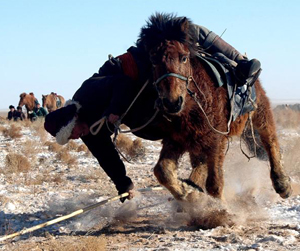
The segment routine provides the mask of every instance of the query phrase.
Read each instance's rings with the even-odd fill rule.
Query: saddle
[[[232,103],[232,121],[235,121],[238,116],[243,115],[252,111],[256,109],[256,93],[254,85],[250,86],[246,84],[241,86],[236,86],[235,83],[234,66],[236,66],[235,62],[228,59],[224,55],[215,54],[214,57],[202,54],[198,54],[199,59],[205,66],[208,73],[213,79],[217,85],[220,87],[225,85],[227,87],[229,102]]]
[[[58,93],[51,92],[51,95],[52,93],[55,97],[56,103],[56,107],[59,108],[61,107],[61,101],[57,94]]]
[[[61,107],[61,101],[59,97],[57,95],[56,98],[56,106],[57,108]]]

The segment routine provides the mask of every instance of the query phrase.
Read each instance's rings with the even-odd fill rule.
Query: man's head
[[[12,112],[13,111],[15,110],[15,107],[12,105],[10,105],[9,108]]]
[[[22,111],[22,107],[18,106],[17,109],[17,111],[21,112]]]
[[[71,139],[76,139],[89,133],[89,129],[85,123],[79,121],[78,116],[78,112],[81,107],[79,103],[75,101],[69,100],[64,107],[56,110],[48,114],[45,118],[44,128],[53,136],[56,137],[57,143],[63,145],[67,143]]]

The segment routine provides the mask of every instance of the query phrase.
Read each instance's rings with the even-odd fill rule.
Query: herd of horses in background
[[[64,106],[65,102],[65,101],[64,97],[53,92],[49,93],[51,94],[46,95],[42,95],[42,106],[50,112],[54,111]],[[28,114],[36,109],[39,103],[37,99],[34,94],[34,93],[31,92],[28,94],[24,92],[20,94],[20,98],[18,106],[22,107],[25,106],[27,111],[27,117],[29,117]]]

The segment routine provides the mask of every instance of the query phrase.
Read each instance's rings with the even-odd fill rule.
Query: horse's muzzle
[[[181,95],[175,102],[171,102],[169,99],[165,98],[162,99],[160,105],[163,106],[164,109],[163,110],[168,113],[171,114],[175,114],[179,113],[182,109],[183,105],[183,98]]]

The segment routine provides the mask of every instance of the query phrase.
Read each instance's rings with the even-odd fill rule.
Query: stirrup
[[[236,81],[237,87],[242,87],[240,86],[246,85],[251,87],[255,82],[258,78],[262,70],[263,69],[259,69],[256,73],[244,80],[241,80],[237,75],[236,77]]]
[[[246,78],[246,83],[245,83],[246,85],[251,87],[256,81],[258,78],[262,70],[263,69],[259,69],[253,76],[247,79]]]

